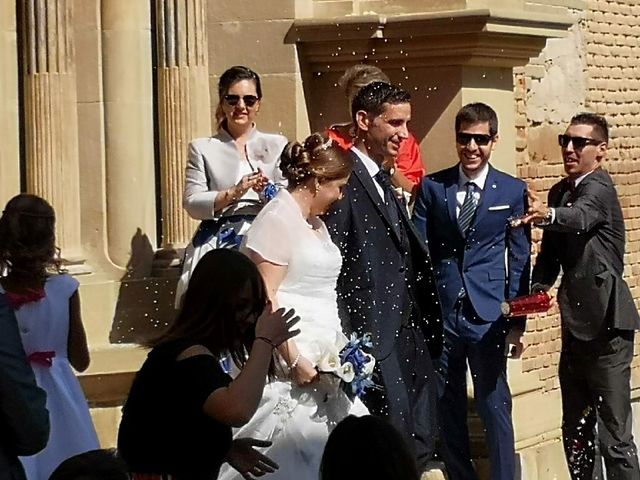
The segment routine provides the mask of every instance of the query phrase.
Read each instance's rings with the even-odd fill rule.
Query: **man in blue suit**
[[[528,293],[530,274],[530,231],[528,227],[510,228],[508,217],[521,216],[527,209],[527,191],[525,182],[497,170],[490,165],[489,160],[498,140],[498,120],[494,110],[481,102],[465,105],[458,113],[455,121],[458,164],[423,178],[412,217],[420,235],[428,242],[443,310],[445,338],[444,351],[436,365],[439,398],[438,407],[442,454],[450,480],[472,480],[478,478],[471,463],[467,422],[467,362],[473,378],[476,408],[484,424],[489,448],[492,480],[513,480],[515,476],[515,457],[511,407],[511,396],[506,376],[506,350],[511,348],[512,356],[520,356],[525,318],[507,319],[501,313],[501,303],[506,299]]]

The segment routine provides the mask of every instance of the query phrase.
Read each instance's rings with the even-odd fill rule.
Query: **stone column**
[[[27,191],[43,197],[53,205],[57,214],[57,241],[62,250],[63,257],[71,263],[79,263],[81,258],[79,180],[78,136],[77,125],[77,99],[71,0],[25,0],[22,6],[23,18],[23,62],[24,68],[26,185]]]
[[[156,0],[156,18],[158,63],[157,68],[159,124],[161,205],[162,213],[162,245],[167,249],[184,245],[191,238],[197,223],[190,219],[182,207],[182,199],[188,144],[191,139],[211,134],[210,99],[208,83],[208,56],[207,45],[206,0]]]
[[[20,186],[18,108],[18,72],[15,4],[14,0],[0,0],[0,59],[2,59],[2,68],[0,68],[0,92],[4,92],[0,98],[0,129],[3,139],[0,143],[0,207],[4,205],[11,197],[19,192]]]
[[[153,121],[153,97],[151,23],[150,2],[125,0],[101,1],[103,78],[105,121],[105,140],[107,232],[108,254],[111,261],[119,267],[134,271],[141,276],[150,275],[156,241],[156,206]]]

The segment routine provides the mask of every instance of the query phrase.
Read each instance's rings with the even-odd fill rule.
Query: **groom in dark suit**
[[[355,163],[354,171],[346,187],[344,198],[335,204],[325,219],[334,241],[342,251],[343,263],[337,286],[339,310],[344,329],[362,334],[369,332],[373,335],[373,354],[377,361],[377,382],[383,389],[370,391],[363,400],[372,413],[387,416],[393,425],[404,435],[415,454],[420,467],[424,469],[432,456],[436,431],[435,416],[435,378],[431,358],[439,356],[442,346],[441,312],[426,244],[419,238],[403,204],[395,194],[389,183],[389,172],[381,168],[384,160],[397,155],[399,146],[408,137],[407,124],[411,116],[410,95],[396,86],[380,82],[374,82],[362,88],[352,102],[352,117],[358,132],[351,153]]]
[[[595,448],[597,423],[597,439],[607,472],[607,478],[619,480],[640,479],[636,447],[633,440],[630,392],[630,380],[634,333],[640,326],[640,318],[629,289],[622,277],[624,268],[625,226],[620,204],[611,176],[600,167],[606,155],[609,135],[606,119],[594,114],[584,113],[574,116],[564,134],[558,136],[567,177],[550,188],[547,208],[533,194],[529,216],[524,220],[544,227],[541,246],[532,275],[532,289],[547,291],[553,286],[561,269],[563,273],[558,293],[562,330],[562,348],[559,369],[563,415],[563,441],[570,474],[574,480],[591,480],[596,463]]]
[[[457,164],[424,178],[417,198],[413,216],[418,231],[428,242],[443,308],[445,344],[443,353],[436,365],[439,381],[439,411],[441,449],[449,477],[453,480],[470,480],[478,478],[471,463],[467,422],[467,362],[472,374],[476,408],[485,428],[490,457],[492,480],[513,480],[515,476],[515,452],[511,410],[511,395],[507,381],[505,347],[514,346],[514,355],[518,357],[522,349],[521,337],[524,329],[524,318],[505,319],[501,312],[501,303],[506,299],[525,294],[529,292],[530,246],[529,228],[510,228],[508,218],[523,215],[527,198],[525,182],[492,168],[489,161],[498,139],[498,119],[494,110],[481,102],[465,105],[458,113],[455,120]]]

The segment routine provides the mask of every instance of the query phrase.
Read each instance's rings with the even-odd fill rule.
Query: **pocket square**
[[[495,205],[497,206],[492,206],[487,209],[490,211],[492,211],[505,210],[510,208],[510,205]]]

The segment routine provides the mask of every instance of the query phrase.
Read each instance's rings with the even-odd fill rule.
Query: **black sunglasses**
[[[258,96],[252,95],[248,95],[242,96],[234,94],[228,94],[223,97],[226,103],[231,106],[236,106],[239,102],[241,98],[245,105],[250,108],[254,106],[259,100]]]
[[[564,134],[560,134],[558,137],[558,141],[559,145],[563,148],[567,148],[571,142],[575,150],[581,150],[588,145],[598,145],[605,142],[601,140],[576,136],[572,136]]]
[[[494,135],[484,134],[473,134],[469,133],[457,132],[456,135],[456,142],[460,145],[467,145],[473,140],[477,146],[486,146],[494,139]]]

